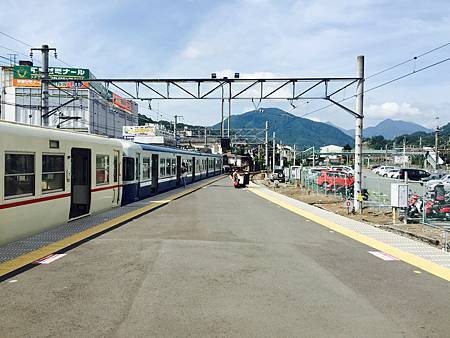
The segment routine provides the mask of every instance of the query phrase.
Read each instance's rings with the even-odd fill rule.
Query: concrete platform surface
[[[234,189],[230,180],[225,178],[68,251],[67,255],[47,265],[39,265],[0,284],[0,337],[191,337],[215,336],[252,337],[446,337],[450,331],[450,284],[444,280],[401,261],[385,261],[369,253],[373,249],[270,202],[244,189]]]

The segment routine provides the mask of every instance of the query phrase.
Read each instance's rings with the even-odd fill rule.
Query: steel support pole
[[[364,56],[357,56],[357,76],[359,79],[357,85],[356,96],[356,112],[357,114],[355,126],[355,172],[354,195],[354,201],[355,211],[362,211],[362,203],[359,197],[361,193],[362,187],[362,154],[363,120],[363,103],[364,81]]]
[[[41,83],[42,87],[42,95],[41,118],[41,123],[44,127],[49,125],[49,119],[48,115],[49,107],[49,94],[48,87],[49,73],[48,69],[49,59],[49,45],[42,45],[42,79]]]
[[[207,146],[207,127],[204,127],[204,145],[206,149]]]
[[[275,165],[276,149],[276,142],[275,135],[276,135],[274,131],[273,134],[273,150],[272,167],[272,173],[275,169]]]
[[[222,97],[221,102],[221,138],[224,138],[224,100]]]
[[[265,170],[267,174],[269,172],[269,168],[268,147],[268,121],[266,121],[265,124]]]
[[[228,101],[228,113],[227,130],[227,137],[230,138],[230,134],[231,118],[231,98],[229,98]]]

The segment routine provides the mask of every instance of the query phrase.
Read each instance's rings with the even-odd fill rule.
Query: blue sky
[[[444,0],[428,1],[363,0],[355,1],[236,0],[224,1],[189,0],[155,1],[71,1],[57,0],[37,1],[3,0],[0,15],[0,30],[34,46],[39,46],[45,43],[57,48],[60,58],[71,65],[90,68],[97,77],[136,77],[143,78],[180,77],[209,77],[212,72],[227,75],[236,72],[249,77],[307,77],[356,76],[356,55],[365,55],[367,76],[450,41],[450,2]],[[400,119],[417,122],[430,127],[435,126],[435,116],[442,124],[450,122],[450,61],[369,93],[365,97],[365,125],[373,125],[386,118]],[[166,118],[180,113],[188,123],[213,124],[220,120],[220,102],[160,101],[159,108]],[[366,89],[434,62],[450,57],[450,45],[396,69],[366,80]],[[334,107],[307,116],[312,119],[331,122],[346,128],[353,128],[353,117]],[[294,111],[287,101],[263,101],[259,107],[279,107],[300,116],[328,104],[320,101],[298,104]],[[21,51],[28,56],[28,47],[0,35],[0,45]],[[233,103],[233,113],[237,114],[254,108],[252,102]],[[157,112],[142,108],[142,112],[154,118]],[[9,51],[0,48],[0,55],[5,56]],[[354,100],[348,100],[347,105],[354,108]],[[53,60],[53,65],[63,65]],[[159,104],[153,103],[154,110]]]

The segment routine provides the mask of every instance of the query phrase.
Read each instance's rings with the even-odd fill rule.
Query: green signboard
[[[88,69],[74,68],[69,68],[49,67],[49,79],[66,79],[81,80],[85,80],[90,78],[90,73]],[[14,66],[14,79],[25,79],[38,80],[42,79],[42,67],[26,66]]]

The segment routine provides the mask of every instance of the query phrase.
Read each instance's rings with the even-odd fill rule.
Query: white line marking
[[[67,255],[65,254],[51,254],[49,255],[44,257],[40,259],[33,262],[33,264],[49,264]]]
[[[380,251],[367,251],[371,254],[385,261],[398,261],[399,259],[388,254]]]
[[[19,280],[10,280],[9,283],[14,283],[18,281]]]

